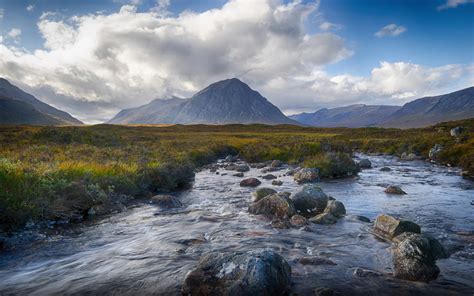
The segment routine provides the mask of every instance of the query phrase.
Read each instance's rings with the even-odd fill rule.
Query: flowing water
[[[7,252],[0,255],[0,295],[44,295],[85,294],[144,295],[148,294],[167,295],[179,295],[184,277],[196,264],[202,253],[209,252],[232,252],[268,248],[280,253],[292,267],[292,291],[300,295],[313,294],[316,287],[329,287],[343,295],[474,295],[474,212],[472,183],[461,178],[457,169],[443,167],[420,161],[402,162],[398,158],[386,156],[372,156],[373,168],[361,172],[358,178],[323,182],[319,183],[326,193],[343,202],[349,215],[363,215],[373,220],[379,213],[390,213],[418,223],[424,232],[436,237],[451,253],[450,258],[437,261],[441,271],[439,278],[427,284],[396,280],[391,275],[390,244],[375,238],[370,232],[370,224],[343,218],[333,225],[310,225],[308,229],[273,229],[269,221],[262,217],[249,215],[247,211],[253,189],[239,187],[240,178],[232,176],[233,172],[221,170],[219,176],[207,170],[197,173],[193,189],[177,194],[184,205],[178,209],[164,211],[152,205],[142,205],[81,227],[77,234],[52,237],[47,241],[28,249]],[[262,180],[262,186],[273,187],[279,191],[297,192],[301,187],[282,171],[274,172],[284,184],[278,187],[272,186],[270,181]],[[331,259],[338,265],[302,265],[296,261],[299,257],[317,255]],[[383,192],[385,184],[399,184],[408,194],[403,196],[388,195]],[[353,274],[356,267],[377,271],[382,274],[363,277]],[[260,170],[252,169],[245,177],[256,177],[263,174]],[[383,166],[391,167],[391,171],[382,173],[379,169]]]

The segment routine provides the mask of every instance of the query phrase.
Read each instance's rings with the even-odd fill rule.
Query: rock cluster
[[[436,264],[436,259],[445,258],[448,256],[442,245],[435,239],[427,235],[421,233],[421,228],[416,223],[409,221],[401,220],[391,216],[383,214],[378,216],[374,224],[374,232],[378,235],[393,242],[392,247],[394,275],[397,278],[414,281],[422,281],[427,282],[431,280],[436,279],[440,271]]]

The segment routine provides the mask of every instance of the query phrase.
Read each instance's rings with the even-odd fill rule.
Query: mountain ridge
[[[6,79],[0,77],[0,96],[5,99],[11,99],[22,102],[32,107],[28,108],[24,105],[17,102],[8,102],[10,103],[3,102],[3,112],[7,111],[6,107],[14,109],[8,109],[12,114],[14,113],[23,114],[23,118],[15,118],[14,122],[18,122],[15,124],[21,124],[22,120],[28,122],[26,110],[30,110],[32,108],[45,116],[38,116],[33,110],[31,116],[38,118],[45,118],[44,124],[39,121],[35,124],[54,125],[50,122],[59,122],[55,125],[65,124],[66,125],[79,125],[84,124],[68,113],[51,106],[41,101],[32,95],[24,91],[18,87],[12,84]],[[15,106],[22,110],[18,113],[19,110],[14,110]],[[1,121],[6,123],[6,120]]]
[[[136,124],[160,124],[164,123],[173,124],[248,124],[257,123],[274,125],[275,124],[299,124],[284,115],[280,110],[259,93],[237,78],[231,78],[212,83],[189,98],[178,101],[172,99],[164,100],[155,100],[149,103],[135,108],[131,108],[120,111],[115,117],[108,121],[108,123],[121,124],[135,123]]]

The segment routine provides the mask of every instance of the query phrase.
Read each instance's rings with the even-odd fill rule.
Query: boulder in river
[[[170,195],[156,195],[151,198],[152,203],[157,205],[162,208],[174,208],[182,206],[182,204],[177,197]]]
[[[233,176],[238,177],[244,177],[244,176],[243,172],[238,172],[240,173],[233,174]]]
[[[388,167],[383,167],[379,170],[385,172],[391,171],[392,170]]]
[[[337,218],[330,213],[329,212],[325,212],[321,214],[319,214],[309,219],[309,221],[318,224],[333,224],[337,223]]]
[[[254,178],[249,178],[245,179],[240,182],[240,186],[243,187],[256,187],[260,185],[261,183],[258,179]]]
[[[374,232],[379,235],[387,239],[391,240],[395,237],[405,232],[421,233],[421,229],[420,226],[413,222],[405,220],[400,220],[396,218],[386,214],[382,214],[377,217],[374,226]]]
[[[322,213],[326,207],[328,202],[328,198],[321,188],[315,185],[311,184],[306,184],[302,189],[302,190],[294,194],[292,198],[296,209],[298,213],[306,217],[311,217],[318,213]]]
[[[272,174],[268,174],[261,177],[263,178],[261,179],[270,180],[278,178],[274,175]]]
[[[416,154],[412,153],[408,154],[405,152],[403,152],[400,157],[401,160],[412,161],[417,159],[418,158]]]
[[[281,167],[283,164],[283,162],[279,160],[274,160],[272,161],[270,166],[273,167]]]
[[[372,167],[372,164],[370,160],[368,159],[361,159],[358,164],[359,164],[359,167],[363,169],[367,169]]]
[[[395,237],[391,240],[395,243],[399,243],[406,239],[407,238],[414,235],[420,235],[427,239],[428,240],[430,244],[431,252],[435,259],[439,259],[448,258],[449,256],[448,252],[446,250],[440,242],[436,239],[428,235],[424,234],[420,234],[409,232],[405,232]]]
[[[392,194],[403,195],[407,194],[406,192],[402,190],[399,186],[391,185],[389,185],[385,190],[384,192],[388,194]]]
[[[225,159],[226,162],[236,162],[238,161],[238,157],[237,156],[227,155]]]
[[[431,280],[436,279],[440,271],[436,264],[437,253],[436,246],[433,245],[429,238],[421,234],[411,234],[403,237],[398,243],[394,243],[393,250],[394,277],[406,280],[427,282]]]
[[[272,183],[272,185],[276,186],[280,186],[284,183],[280,180],[273,180]]]
[[[438,144],[435,144],[429,151],[429,159],[432,160],[436,161],[437,160],[439,155],[443,150],[444,149],[442,145]]]
[[[240,172],[248,172],[250,169],[251,168],[247,165],[239,165],[235,167],[235,171]]]
[[[302,257],[298,259],[298,262],[303,265],[337,265],[335,262],[330,259],[318,256],[309,256],[307,257]]]
[[[262,187],[262,188],[257,189],[255,193],[254,194],[254,201],[256,202],[267,196],[272,194],[276,194],[277,192],[277,191],[271,188]]]
[[[295,207],[292,200],[284,193],[275,194],[269,195],[263,198],[256,202],[252,203],[249,207],[249,213],[257,215],[264,215],[271,216],[283,219],[291,218],[296,212]]]
[[[266,296],[277,295],[284,295],[288,292],[291,281],[291,268],[284,258],[272,251],[268,250],[258,251],[227,253],[210,253],[202,257],[195,269],[188,273],[184,281],[182,288],[182,295],[234,295],[238,296],[251,295],[262,295]]]
[[[295,172],[293,176],[295,181],[299,184],[308,183],[319,181],[319,169],[315,168],[303,168]]]
[[[346,213],[345,207],[343,203],[339,201],[335,200],[329,200],[325,209],[324,208],[324,212],[330,213],[332,215],[337,218],[344,216]]]

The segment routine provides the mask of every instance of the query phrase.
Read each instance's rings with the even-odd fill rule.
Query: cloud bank
[[[324,105],[330,106],[361,102],[401,102],[428,93],[435,93],[453,86],[452,80],[465,78],[466,73],[472,73],[472,66],[452,65],[436,68],[426,68],[416,64],[383,62],[367,77],[358,77],[347,74],[332,76],[325,72],[325,66],[348,58],[353,54],[343,38],[331,32],[309,33],[305,25],[310,15],[317,11],[318,3],[304,3],[297,1],[286,3],[279,0],[231,0],[220,8],[198,13],[187,11],[175,16],[166,10],[170,2],[161,0],[150,12],[138,12],[135,5],[125,5],[117,12],[110,14],[92,14],[75,16],[65,19],[53,13],[44,13],[38,22],[38,28],[44,40],[44,48],[30,52],[17,47],[0,44],[0,74],[46,101],[88,122],[99,122],[111,118],[118,110],[146,103],[155,98],[166,98],[174,95],[186,97],[215,81],[231,77],[240,78],[262,93],[285,111],[312,110]]]

